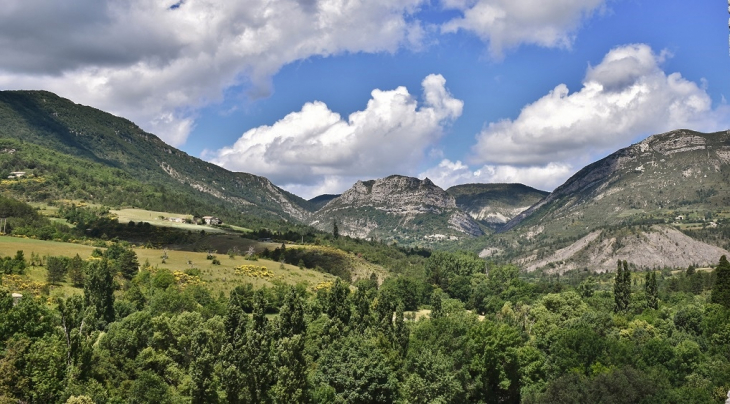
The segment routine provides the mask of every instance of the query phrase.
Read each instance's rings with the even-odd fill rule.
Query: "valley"
[[[343,193],[322,195],[307,200],[281,189],[264,177],[229,171],[173,148],[128,121],[44,92],[0,92],[0,357],[0,369],[11,369],[0,377],[0,402],[114,403],[119,402],[199,403],[218,402],[490,402],[529,403],[584,402],[599,395],[607,402],[721,402],[730,387],[730,294],[730,209],[730,134],[677,130],[652,136],[588,165],[550,193],[520,184],[465,184],[443,189],[429,179],[399,175],[359,180]]]

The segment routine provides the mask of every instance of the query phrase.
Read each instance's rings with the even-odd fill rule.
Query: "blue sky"
[[[44,89],[128,118],[178,148],[233,170],[258,174],[303,197],[342,192],[358,180],[397,174],[427,177],[443,187],[470,182],[519,182],[550,191],[586,164],[650,135],[681,127],[709,131],[730,129],[730,111],[725,100],[730,95],[727,5],[723,1],[536,0],[249,0],[235,4],[221,0],[191,0],[158,4],[140,0],[123,2],[26,0],[10,0],[0,15],[0,89]]]

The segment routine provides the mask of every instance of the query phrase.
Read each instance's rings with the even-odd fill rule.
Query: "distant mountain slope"
[[[314,210],[319,210],[332,200],[340,196],[339,194],[323,194],[308,200]]]
[[[673,222],[677,216],[685,216],[691,212],[721,212],[730,204],[730,133],[726,131],[708,134],[685,130],[678,130],[652,136],[641,142],[620,150],[582,169],[547,197],[505,224],[504,231],[520,226],[543,226],[547,229],[569,227],[583,233],[597,226],[640,223]]]
[[[522,184],[465,184],[451,187],[445,191],[456,199],[456,205],[479,222],[493,229],[497,229],[514,217],[527,209],[549,194],[549,192],[541,191]]]
[[[482,255],[507,254],[528,269],[542,268],[557,272],[572,269],[612,270],[616,259],[626,259],[644,267],[683,266],[716,262],[720,255],[727,253],[730,230],[730,132],[702,133],[686,130],[677,130],[652,136],[643,141],[618,151],[582,169],[548,196],[511,220],[500,230],[505,232],[487,242]]]
[[[122,170],[138,181],[148,184],[155,184],[192,195],[211,204],[224,204],[245,213],[265,217],[302,221],[309,215],[310,203],[275,186],[266,178],[244,173],[234,173],[189,155],[166,144],[154,135],[145,132],[131,122],[96,109],[80,105],[46,91],[1,91],[0,96],[0,138],[12,138],[46,147],[53,150]]]
[[[471,217],[457,207],[454,197],[450,195],[427,179],[421,180],[416,178],[394,175],[382,179],[366,181],[359,181],[350,189],[338,197],[332,200],[310,218],[310,224],[323,230],[331,231],[336,220],[340,234],[363,238],[374,237],[386,239],[405,240],[441,239],[451,237],[477,236],[483,234],[482,229]]]

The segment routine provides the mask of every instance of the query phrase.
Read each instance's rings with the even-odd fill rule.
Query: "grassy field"
[[[168,227],[199,232],[204,229],[207,233],[224,233],[224,230],[211,226],[171,222],[169,218],[192,219],[192,215],[180,214],[165,212],[151,211],[140,209],[130,209],[110,210],[111,214],[116,216],[120,223],[127,223],[131,221],[138,222],[147,222],[155,226],[164,227]]]
[[[336,278],[332,275],[263,259],[256,261],[250,261],[241,256],[230,257],[224,254],[215,254],[216,258],[220,261],[220,265],[214,265],[211,260],[206,259],[207,253],[186,251],[137,248],[136,252],[141,265],[147,263],[154,268],[181,271],[190,268],[198,268],[201,272],[201,277],[207,288],[216,295],[220,292],[228,293],[236,286],[251,282],[256,288],[273,285],[277,282],[292,284],[306,283],[310,289],[322,282],[332,281]],[[13,256],[22,249],[27,261],[34,252],[40,256],[65,256],[72,257],[77,254],[84,259],[90,256],[94,247],[77,244],[19,238],[5,236],[0,238],[0,256]],[[46,270],[42,267],[30,267],[22,278],[27,281],[46,283]],[[66,282],[51,288],[51,296],[66,296],[82,292]],[[244,265],[254,266],[263,270],[249,271],[243,271],[235,269]],[[167,258],[164,263],[162,257],[166,252]]]

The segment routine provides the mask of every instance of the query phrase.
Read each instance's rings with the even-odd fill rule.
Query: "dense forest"
[[[133,251],[121,245],[98,251],[74,269],[73,259],[46,260],[45,265],[60,267],[60,277],[69,276],[84,289],[82,294],[50,301],[42,292],[14,300],[7,288],[0,286],[0,402],[57,403],[205,403],[380,402],[429,403],[494,402],[515,403],[699,403],[722,402],[730,385],[730,266],[724,256],[712,273],[700,270],[634,272],[628,262],[619,263],[615,275],[524,278],[514,266],[488,266],[469,254],[433,253],[426,261],[423,281],[395,275],[379,285],[373,280],[362,280],[351,286],[339,280],[309,293],[305,287],[281,285],[271,288],[236,287],[228,296],[214,296],[191,275],[182,281],[170,272],[144,265],[139,269]],[[30,263],[20,253],[6,270],[9,274]]]

